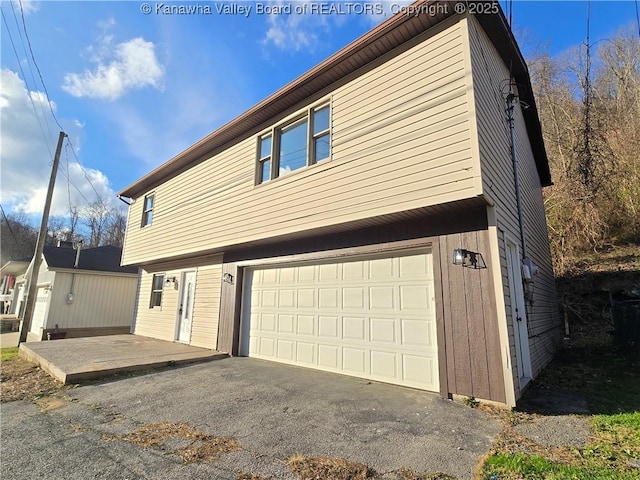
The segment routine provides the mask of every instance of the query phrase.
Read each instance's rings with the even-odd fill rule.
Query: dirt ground
[[[61,390],[63,386],[57,382],[50,376],[37,366],[28,362],[18,356],[8,360],[2,361],[0,365],[0,402],[9,402],[19,400],[34,400],[44,396],[50,395]]]

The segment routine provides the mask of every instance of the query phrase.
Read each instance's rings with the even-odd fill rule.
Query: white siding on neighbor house
[[[131,205],[123,260],[123,264],[147,264],[180,255],[190,255],[231,245],[335,225],[476,196],[480,194],[479,168],[472,152],[461,26],[452,19],[423,34],[410,49],[389,54],[384,61],[327,94],[332,110],[331,137],[332,159],[261,185],[255,186],[257,136],[249,138],[168,180],[154,189],[155,201],[152,226],[141,228],[143,194]]]
[[[519,395],[517,364],[515,356],[515,342],[511,314],[511,295],[509,288],[504,237],[505,233],[519,242],[520,237],[512,160],[510,153],[510,131],[505,111],[507,103],[500,90],[509,80],[509,70],[474,17],[468,19],[470,40],[478,137],[481,161],[483,190],[496,204],[496,215],[502,286],[505,301],[498,308],[505,308],[508,325],[512,370],[517,399]],[[534,375],[550,360],[554,350],[553,343],[558,333],[558,312],[556,291],[548,240],[548,234],[541,187],[521,109],[519,103],[515,109],[516,152],[518,160],[525,230],[527,254],[540,268],[540,273],[535,277],[534,302],[527,306],[527,315],[530,343],[532,370]]]
[[[137,277],[130,275],[92,274],[94,273],[56,271],[51,294],[49,311],[44,328],[54,328],[56,324],[62,329],[81,328],[123,327],[130,326],[134,309],[136,291]],[[73,303],[67,304],[67,297],[72,288],[73,282]]]
[[[134,333],[138,335],[146,336],[168,341],[175,341],[180,297],[180,291],[182,272],[196,271],[196,283],[194,299],[194,306],[190,344],[199,347],[215,349],[217,345],[222,269],[222,255],[216,255],[196,260],[158,264],[148,267],[140,272],[139,296],[138,300]],[[164,274],[165,279],[175,276],[178,282],[163,286],[162,306],[149,309],[153,274]]]

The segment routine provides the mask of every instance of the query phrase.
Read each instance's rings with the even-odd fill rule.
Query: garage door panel
[[[329,309],[338,307],[338,288],[319,288],[319,309]]]
[[[315,327],[314,329],[315,320],[313,316],[303,315],[298,315],[297,318],[297,331],[296,329],[298,335],[302,335],[313,336],[315,333]]]
[[[343,289],[343,309],[358,309],[362,310],[365,306],[365,289],[362,287],[347,287]]]
[[[370,258],[357,257],[339,261],[248,270],[245,276],[245,299],[243,317],[243,346],[248,346],[248,354],[252,356],[436,391],[438,386],[437,350],[431,253],[419,252],[389,254]]]
[[[339,326],[339,322],[337,317],[319,316],[319,327],[318,329],[320,338],[327,337],[338,338]]]
[[[392,284],[387,286],[378,286],[369,288],[369,308],[372,310],[382,309],[393,310],[396,308],[396,302],[394,301],[396,296],[396,289]]]
[[[294,357],[295,347],[295,342],[288,340],[277,340],[277,357],[282,360],[292,362],[296,359]]]
[[[397,354],[388,352],[376,351],[371,351],[371,374],[376,377],[385,379],[388,381],[392,381],[397,378],[398,374],[397,364]]]
[[[343,280],[362,280],[366,278],[365,267],[365,262],[361,261],[352,261],[354,262],[345,263],[343,266]]]
[[[370,333],[369,337],[371,342],[383,343],[393,345],[397,343],[396,337],[397,323],[396,319],[372,318],[369,319],[370,326]]]
[[[408,384],[425,385],[434,384],[436,379],[432,372],[437,372],[434,363],[434,359],[429,357],[403,354],[402,356],[403,376],[403,380]]]
[[[324,369],[334,370],[333,371],[337,370],[341,362],[340,354],[340,350],[336,345],[332,345],[318,344],[318,366]]]
[[[318,279],[321,282],[325,282],[334,281],[339,279],[338,272],[338,264],[324,264],[319,266]]]
[[[344,317],[342,322],[343,326],[343,339],[347,340],[351,340],[364,341],[366,337],[365,324],[365,319],[358,317]]]
[[[295,331],[294,327],[295,323],[295,316],[290,314],[283,314],[278,316],[278,333],[289,334],[293,334]]]
[[[380,258],[382,259],[369,260],[369,279],[390,279],[394,277],[394,263],[392,258]]]
[[[415,277],[432,279],[432,255],[409,255],[400,258],[399,261],[400,277],[407,279]]]
[[[297,293],[297,304],[298,308],[315,308],[315,289],[300,289]]]
[[[342,366],[344,370],[353,373],[360,375],[364,375],[366,372],[365,368],[366,354],[366,350],[346,347],[342,349],[342,360],[343,358]]]
[[[297,357],[296,359],[298,363],[314,366],[315,364],[315,355],[316,345],[312,343],[302,342],[300,340],[297,344]]]

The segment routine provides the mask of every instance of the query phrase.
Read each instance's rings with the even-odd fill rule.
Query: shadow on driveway
[[[242,447],[239,451],[227,454],[212,465],[181,465],[178,457],[172,465],[138,465],[135,460],[141,453],[124,455],[118,460],[125,471],[129,468],[146,478],[206,478],[226,478],[221,472],[249,473],[279,479],[294,478],[284,462],[294,454],[332,456],[363,463],[374,469],[384,478],[403,467],[418,473],[443,472],[461,479],[471,478],[479,457],[487,451],[501,427],[499,421],[473,409],[442,399],[436,394],[354,378],[247,358],[229,358],[214,362],[161,371],[142,376],[110,379],[68,391],[73,400],[64,407],[46,413],[62,431],[72,426],[74,431],[87,436],[87,446],[97,441],[102,449],[116,447],[104,442],[105,435],[125,435],[144,425],[160,422],[186,423],[207,434],[236,439]],[[15,432],[3,427],[3,443],[21,434],[17,424]],[[29,462],[29,458],[12,458],[11,452],[5,452],[4,462]],[[30,476],[38,473],[38,460],[30,464]],[[82,452],[70,452],[69,461]],[[41,459],[47,452],[38,452]],[[84,456],[81,462],[92,461]],[[56,478],[43,474],[42,478]]]

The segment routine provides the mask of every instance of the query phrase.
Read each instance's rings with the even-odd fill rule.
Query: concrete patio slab
[[[114,335],[108,336],[66,339],[61,340],[26,343],[20,345],[19,356],[37,364],[44,370],[63,384],[76,383],[80,381],[97,378],[117,373],[145,370],[175,365],[208,361],[227,357],[226,354],[212,350],[134,335]]]

